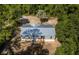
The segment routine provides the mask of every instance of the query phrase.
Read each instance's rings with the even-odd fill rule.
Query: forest
[[[37,11],[40,10],[44,10],[49,18],[50,16],[54,17],[58,17],[58,24],[56,26],[56,36],[61,44],[61,45],[62,46],[57,49],[55,54],[58,55],[78,55],[79,53],[79,5],[77,4],[12,4],[8,5],[4,4],[5,5],[0,5],[0,47],[2,47],[3,43],[8,40],[11,40],[12,37],[16,35],[13,35],[13,32],[17,29],[16,26],[17,28],[16,20],[17,22],[19,18],[23,15],[36,15]]]

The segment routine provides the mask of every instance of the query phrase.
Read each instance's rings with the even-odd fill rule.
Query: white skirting
[[[45,41],[49,42],[47,41],[51,42],[49,41],[55,41],[55,39],[45,39]]]
[[[55,39],[44,39],[44,41],[50,42],[50,41],[55,41]],[[21,39],[22,41],[32,41],[32,39]],[[38,41],[42,39],[36,39],[36,41]],[[43,40],[43,39],[42,40]]]

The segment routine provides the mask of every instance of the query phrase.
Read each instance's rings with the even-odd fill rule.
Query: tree
[[[29,29],[23,32],[24,37],[30,37],[32,40],[33,38],[32,43],[36,42],[37,37],[41,36],[42,33],[41,33],[39,29]]]

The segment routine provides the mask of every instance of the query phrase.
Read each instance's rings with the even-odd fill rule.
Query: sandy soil
[[[55,41],[43,41],[45,42],[41,41],[37,41],[37,43],[43,44],[43,49],[48,49],[49,51],[49,55],[50,55],[54,54],[58,46],[59,48],[61,45],[59,41],[57,40],[53,40]],[[21,41],[20,44],[20,48],[22,49],[19,49],[24,51],[28,49],[26,48],[31,45],[31,41]]]
[[[30,24],[40,24],[41,23],[40,18],[39,18],[35,16],[27,16],[27,20],[28,18],[30,22]]]
[[[49,52],[50,55],[55,53],[55,52],[58,46],[59,48],[61,45],[59,41],[58,40],[54,40],[56,41],[45,42],[44,48],[46,48],[50,51]]]

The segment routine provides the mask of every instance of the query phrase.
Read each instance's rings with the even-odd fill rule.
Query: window
[[[50,39],[52,39],[52,36],[50,36]]]
[[[41,36],[41,39],[45,39],[45,36]]]

